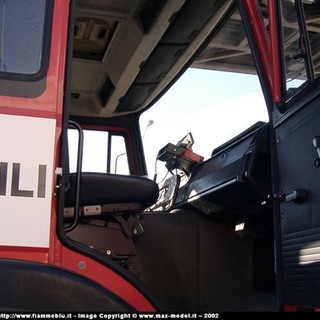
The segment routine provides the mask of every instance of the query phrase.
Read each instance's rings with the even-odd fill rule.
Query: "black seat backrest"
[[[157,183],[145,177],[139,176],[132,176],[98,173],[89,173],[85,172],[81,174],[81,188],[79,200],[81,206],[113,204],[138,203],[145,209],[157,201],[159,190]],[[66,207],[74,206],[76,193],[76,174],[72,173],[69,177],[70,189],[66,192],[65,203]]]

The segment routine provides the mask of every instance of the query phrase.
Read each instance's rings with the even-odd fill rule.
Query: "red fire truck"
[[[320,2],[316,0],[104,0],[0,0],[0,7],[0,131],[0,306],[1,310],[36,311],[134,311],[139,312],[180,311],[318,311],[320,307],[320,141]],[[192,85],[180,91],[179,97],[190,95],[198,101],[193,108],[180,106],[180,113],[168,106],[162,128],[148,146],[147,141],[158,122],[139,123],[148,112],[160,113],[159,103],[191,69],[217,75],[217,83],[208,81],[197,90]],[[239,75],[252,77],[257,80],[267,119],[250,118],[255,111],[246,111],[249,104],[255,109],[259,101],[233,101],[233,108],[227,106],[215,109],[217,103],[202,92],[205,87],[217,97],[223,90],[228,97],[251,88]],[[180,141],[172,133],[188,123],[183,117],[186,112],[190,113],[189,122],[203,128],[206,134],[199,140],[191,129]],[[146,156],[153,146],[157,151],[155,158],[169,174],[162,180],[151,172]],[[221,110],[213,116],[206,117],[198,113],[201,99],[211,103],[208,110]],[[231,131],[242,119],[250,119],[238,133]],[[221,87],[226,72],[237,77]],[[210,153],[205,157],[195,146],[209,147]],[[223,129],[232,132],[224,142],[222,137]],[[99,169],[91,164],[99,161]],[[171,134],[164,144],[162,138]]]

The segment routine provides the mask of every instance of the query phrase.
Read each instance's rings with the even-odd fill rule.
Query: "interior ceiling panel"
[[[102,117],[108,117],[140,110],[153,101],[182,70],[209,35],[214,34],[214,38],[197,58],[191,67],[216,70],[251,73],[255,72],[247,40],[238,13],[231,14],[234,4],[232,0],[112,0],[77,0],[76,20],[75,25],[72,82],[71,114],[76,115],[83,114]],[[320,73],[319,36],[320,22],[314,18],[314,12],[320,9],[320,0],[313,5],[306,5],[306,17],[311,38],[311,49],[315,52],[314,65],[316,73]],[[296,48],[290,48],[292,42],[297,36],[297,30],[293,28],[289,17],[285,17],[284,26],[287,41],[285,45],[289,53]],[[265,0],[261,0],[262,13],[266,14]],[[227,24],[219,31],[220,27],[225,21],[228,16]],[[294,74],[300,70],[292,70]]]
[[[109,43],[113,36],[116,29],[117,23],[116,21],[107,21],[111,19],[100,19],[89,17],[85,17],[81,16],[75,20],[74,39],[73,58],[95,60],[102,61],[106,53]]]
[[[198,0],[187,0],[179,11],[174,13],[172,16],[170,25],[148,58],[148,60],[140,65],[141,68],[126,96],[122,97],[119,101],[119,104],[116,109],[117,112],[133,111],[141,109],[150,95],[155,89],[151,90],[150,85],[153,88],[157,87],[162,80],[166,78],[169,72],[193,41],[199,34],[211,17],[214,16],[221,1],[202,0],[200,7]],[[134,98],[134,92],[140,96]]]

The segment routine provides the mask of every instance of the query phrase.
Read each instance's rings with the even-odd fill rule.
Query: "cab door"
[[[274,104],[273,119],[278,165],[278,189],[274,196],[278,201],[279,205],[278,220],[280,228],[280,236],[278,262],[279,272],[282,276],[280,291],[283,306],[285,310],[315,309],[320,307],[320,139],[320,25],[320,3],[316,1],[278,1],[278,8],[281,68],[279,73],[281,80],[281,101]]]

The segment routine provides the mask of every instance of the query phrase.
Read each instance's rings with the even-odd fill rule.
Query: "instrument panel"
[[[267,199],[270,192],[271,186],[270,159],[268,137],[268,125],[263,122],[258,122],[234,138],[214,150],[211,156],[208,160],[197,163],[188,174],[188,182],[178,188],[175,198],[170,200],[174,207],[182,207],[186,205],[194,207],[206,215],[221,215],[239,210],[255,204],[259,204]],[[173,192],[170,196],[174,197]]]

